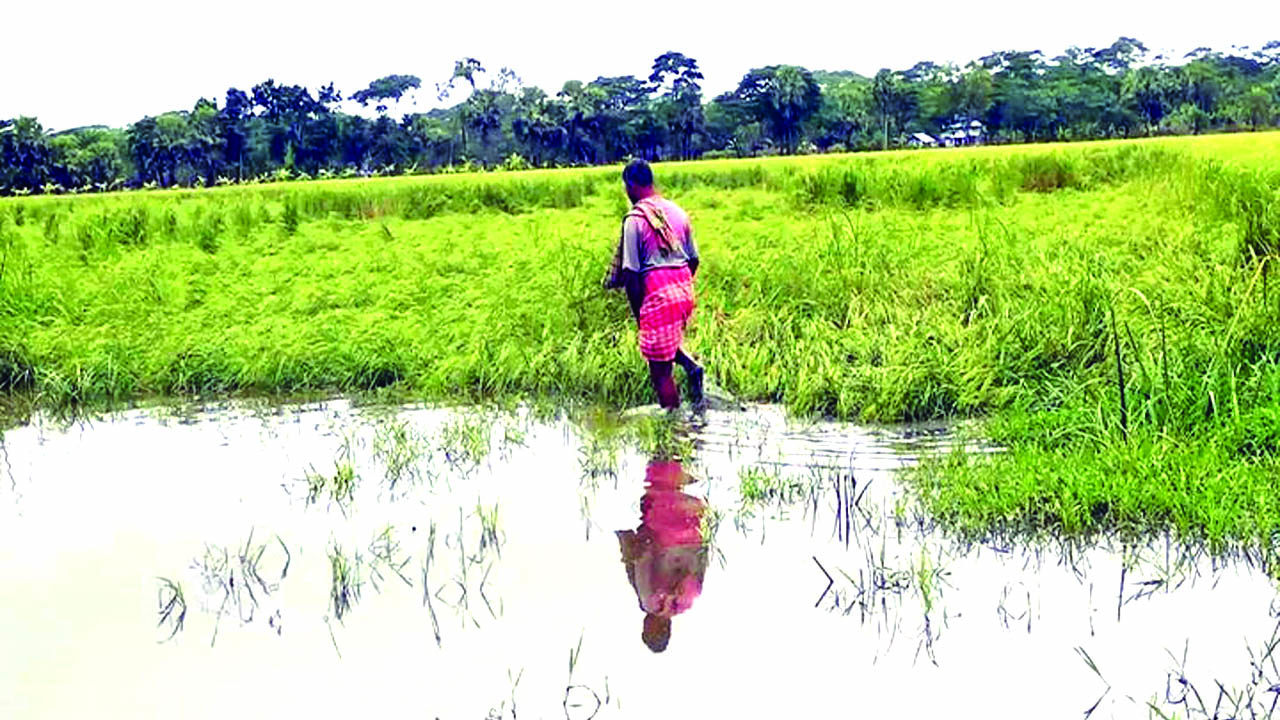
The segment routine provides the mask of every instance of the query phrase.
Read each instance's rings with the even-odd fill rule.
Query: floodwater
[[[261,411],[233,405],[202,412],[129,411],[67,426],[40,419],[4,434],[0,463],[0,717],[243,717],[602,718],[886,716],[1081,717],[1216,716],[1266,716],[1280,691],[1274,648],[1280,607],[1272,581],[1247,563],[1219,561],[1158,543],[1145,548],[960,545],[932,527],[894,477],[898,469],[955,442],[943,428],[865,428],[829,423],[794,425],[772,407],[713,413],[688,432],[693,448],[678,462],[655,461],[619,435],[560,419],[423,408],[362,409],[339,401]]]

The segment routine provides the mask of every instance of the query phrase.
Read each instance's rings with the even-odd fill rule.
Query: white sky
[[[436,106],[434,83],[447,78],[457,57],[475,56],[491,71],[509,65],[525,82],[555,93],[566,80],[625,74],[647,76],[653,57],[673,49],[698,59],[705,76],[707,97],[732,88],[749,68],[779,63],[871,74],[883,66],[902,70],[920,60],[966,62],[998,49],[1040,49],[1051,57],[1069,46],[1107,46],[1122,34],[1138,38],[1154,50],[1186,51],[1203,44],[1221,50],[1280,39],[1280,3],[1275,0],[1227,0],[1209,5],[1178,0],[1078,0],[1068,3],[1013,0],[882,2],[761,2],[757,1],[653,3],[646,19],[642,4],[576,0],[555,4],[505,0],[441,3],[403,0],[280,2],[276,0],[224,0],[214,3],[155,0],[0,1],[0,118],[35,114],[50,130],[99,123],[121,127],[146,115],[190,108],[201,95],[222,101],[229,86],[247,90],[264,79],[314,88],[333,81],[345,96],[387,73],[415,74],[424,79],[418,109]]]

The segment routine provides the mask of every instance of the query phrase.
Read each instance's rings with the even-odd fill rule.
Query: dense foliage
[[[733,91],[705,101],[697,60],[673,51],[656,58],[648,77],[622,76],[567,82],[556,95],[523,84],[510,69],[491,74],[474,58],[459,59],[448,79],[435,85],[441,99],[464,98],[451,107],[392,119],[387,108],[423,86],[420,77],[391,74],[349,94],[348,101],[378,110],[376,120],[342,111],[343,95],[331,85],[317,91],[267,80],[248,91],[229,89],[222,104],[201,98],[192,109],[144,118],[125,129],[85,128],[50,134],[32,117],[0,122],[0,195],[134,187],[193,186],[256,180],[410,173],[449,169],[542,167],[612,163],[628,156],[664,159],[886,148],[901,144],[913,133],[945,134],[948,129],[979,122],[984,142],[1016,142],[1199,133],[1207,130],[1254,129],[1274,125],[1280,110],[1280,40],[1255,51],[1215,52],[1203,47],[1177,62],[1150,54],[1140,41],[1125,37],[1104,48],[1073,48],[1052,59],[1037,51],[998,51],[961,67],[922,62],[904,71],[882,70],[873,77],[776,65],[750,70]]]

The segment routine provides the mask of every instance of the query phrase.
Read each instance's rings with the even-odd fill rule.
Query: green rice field
[[[994,457],[956,454],[913,470],[910,481],[931,512],[956,532],[981,537],[1010,533],[1145,536],[1164,531],[1220,549],[1269,547],[1280,528],[1280,278],[1273,267],[1280,241],[1280,132],[1152,140],[658,164],[654,172],[665,193],[691,212],[703,258],[690,348],[719,386],[745,400],[781,403],[794,413],[870,422],[978,418],[977,433],[1008,448]],[[652,402],[625,299],[599,289],[627,205],[616,168],[249,185],[210,190],[0,199],[0,388],[12,413],[193,396],[353,393],[454,403],[538,401],[619,407]]]

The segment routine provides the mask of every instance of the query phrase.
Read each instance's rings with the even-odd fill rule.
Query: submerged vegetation
[[[1280,246],[1280,172],[1268,164],[1280,134],[990,149],[951,152],[708,162],[658,166],[659,183],[693,214],[705,258],[691,347],[723,388],[745,399],[783,403],[795,412],[873,421],[988,416],[987,432],[1012,450],[993,460],[958,457],[921,469],[913,478],[930,508],[965,531],[1145,532],[1160,528],[1223,544],[1266,540],[1280,525],[1273,489],[1280,437],[1280,301],[1273,265]],[[153,396],[373,391],[447,402],[527,399],[624,405],[648,402],[648,388],[625,303],[598,290],[624,206],[615,168],[262,186],[193,192],[10,199],[0,203],[0,391],[50,407]],[[491,425],[477,416],[445,428],[444,456],[461,469],[486,461]],[[395,484],[420,457],[409,438],[386,437],[380,446]],[[683,454],[680,439],[653,425],[639,438],[659,454]]]

